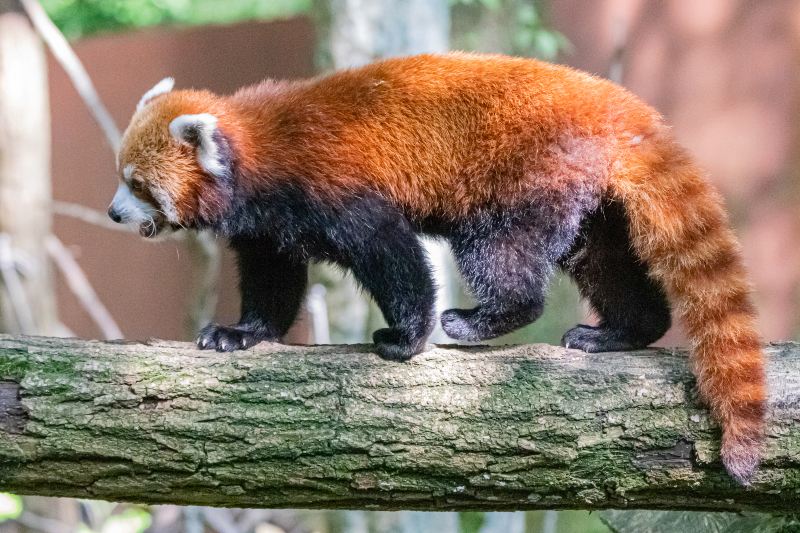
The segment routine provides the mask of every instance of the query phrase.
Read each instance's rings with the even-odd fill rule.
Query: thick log
[[[226,354],[199,351],[184,343],[122,343],[0,336],[0,491],[138,502],[258,507],[443,510],[447,509],[636,508],[797,511],[800,499],[800,346],[790,343],[769,346],[770,411],[769,444],[765,461],[751,489],[738,488],[725,474],[718,460],[719,430],[696,400],[685,354],[671,350],[592,354],[543,345],[493,347],[438,346],[404,364],[382,361],[365,346],[293,346],[263,344],[245,352]]]

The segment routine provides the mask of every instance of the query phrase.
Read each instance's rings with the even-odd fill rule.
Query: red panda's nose
[[[114,209],[113,205],[109,207],[108,211],[108,215],[114,222],[119,223],[123,220],[120,214]]]

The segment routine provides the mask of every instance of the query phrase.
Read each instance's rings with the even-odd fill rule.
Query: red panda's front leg
[[[240,277],[241,315],[239,323],[229,326],[211,324],[202,329],[196,342],[200,349],[215,349],[219,351],[231,351],[245,349],[263,340],[277,341],[284,335],[295,321],[304,296],[307,279],[307,267],[304,261],[286,253],[278,252],[275,244],[267,239],[234,238],[230,243],[237,256]]]
[[[373,337],[376,352],[386,360],[405,361],[424,350],[426,341],[434,327],[435,315],[435,290],[425,251],[406,220],[399,216],[395,216],[387,209],[384,220],[375,220],[375,227],[379,230],[371,237],[343,248],[342,264],[348,266],[356,279],[371,295],[380,309],[389,327],[375,331]],[[350,240],[344,235],[343,241]]]

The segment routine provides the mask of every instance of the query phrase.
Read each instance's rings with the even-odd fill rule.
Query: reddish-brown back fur
[[[411,218],[435,217],[458,220],[479,209],[517,205],[527,200],[555,198],[581,183],[603,196],[621,201],[628,214],[633,247],[678,307],[693,345],[693,361],[701,393],[724,426],[723,457],[730,471],[745,482],[758,461],[766,396],[762,353],[754,324],[754,313],[736,239],[730,230],[720,199],[685,152],[675,143],[658,113],[618,86],[578,71],[533,60],[483,55],[452,54],[389,60],[307,81],[278,83],[266,82],[224,98],[201,92],[180,91],[157,97],[149,112],[159,116],[160,131],[133,127],[131,146],[142,146],[144,137],[166,139],[166,124],[180,113],[213,113],[231,143],[244,180],[242,187],[256,189],[275,186],[286,180],[300,181],[303,189],[333,202],[348,191],[366,188],[382,194]],[[183,151],[164,163],[173,175],[178,198],[191,198],[206,178]],[[122,157],[164,158],[140,151]],[[185,199],[178,209],[197,208]]]
[[[226,126],[249,132],[250,146],[245,151],[254,181],[279,176],[304,176],[306,187],[324,194],[366,186],[381,192],[413,216],[435,215],[454,219],[488,205],[515,205],[525,197],[546,195],[549,189],[569,187],[569,183],[554,183],[543,177],[560,174],[550,167],[560,163],[564,143],[574,146],[577,141],[590,146],[585,163],[593,168],[599,182],[606,176],[611,151],[616,144],[615,117],[597,109],[597,101],[612,103],[626,96],[608,82],[566,68],[528,60],[495,56],[425,56],[380,62],[357,70],[340,72],[318,80],[277,86],[270,83],[241,91],[228,100],[237,120]],[[553,113],[552,95],[559,95],[559,113]]]

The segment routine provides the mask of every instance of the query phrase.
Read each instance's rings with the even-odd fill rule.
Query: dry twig
[[[111,314],[100,299],[83,271],[71,253],[56,236],[51,235],[45,243],[48,253],[61,272],[69,288],[101,331],[104,339],[123,339],[124,335]]]

